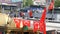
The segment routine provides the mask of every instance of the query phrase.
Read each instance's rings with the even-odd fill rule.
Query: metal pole
[[[46,10],[48,13],[48,8],[49,4],[48,6],[48,1],[46,0]]]
[[[57,34],[57,30],[56,29],[55,34]]]
[[[52,16],[52,20],[54,17],[54,7],[53,5]],[[54,0],[54,4],[55,4],[55,0]]]
[[[52,11],[52,19],[53,21],[54,12],[54,8]]]

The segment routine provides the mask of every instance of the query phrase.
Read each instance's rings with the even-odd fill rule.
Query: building
[[[10,15],[11,12],[13,12],[12,16],[14,16],[14,14],[18,13],[16,11],[19,11],[21,7],[22,8],[23,6],[22,6],[22,2],[19,1],[19,2],[11,2],[10,0],[9,1],[5,0],[5,1],[0,0],[0,11],[1,13],[5,13]],[[15,11],[15,12],[14,12]]]
[[[0,0],[0,3],[11,3],[11,0]]]
[[[7,12],[11,12],[9,11],[13,10],[13,8],[14,8],[18,5],[14,4],[4,3],[1,3],[0,6],[0,10],[2,13]]]
[[[33,5],[45,5],[46,4],[46,0],[31,0],[33,1]]]

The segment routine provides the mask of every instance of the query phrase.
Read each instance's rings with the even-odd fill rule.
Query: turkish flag
[[[20,24],[21,20],[22,19],[14,18],[14,22],[15,22],[17,28],[20,28]]]
[[[33,23],[34,27],[33,31],[36,32],[39,28],[39,21],[34,21]]]
[[[43,34],[46,34],[46,26],[45,22],[46,12],[46,8],[44,8],[44,10],[42,14],[42,17],[41,17],[39,25],[40,25],[40,32],[43,32]]]
[[[29,10],[29,16],[32,17],[33,17],[33,15],[32,10]]]
[[[27,26],[30,27],[30,20],[23,20],[23,26]]]
[[[54,0],[52,0],[52,1],[49,6],[48,9],[51,10],[54,8]]]

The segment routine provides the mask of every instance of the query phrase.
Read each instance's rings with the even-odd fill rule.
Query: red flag
[[[54,0],[52,0],[52,1],[49,6],[48,9],[51,10],[54,8]]]
[[[29,11],[29,16],[32,17],[33,17],[32,10]]]
[[[51,10],[52,10],[54,5],[55,4],[51,3],[48,9]]]
[[[54,3],[54,0],[51,1]]]
[[[44,8],[44,12],[42,13],[42,17],[41,17],[39,25],[40,25],[40,32],[43,32],[43,34],[46,34],[46,26],[45,22],[46,12],[46,8]]]
[[[25,15],[24,14],[23,12],[20,12],[20,15],[21,17]]]
[[[27,26],[30,27],[30,20],[23,20],[23,26]]]
[[[14,18],[14,22],[15,22],[17,28],[20,28],[20,24],[21,20],[17,18]]]
[[[33,23],[34,27],[33,31],[36,32],[39,28],[39,22],[38,21],[34,21]]]

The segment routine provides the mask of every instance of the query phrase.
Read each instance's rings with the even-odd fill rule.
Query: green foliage
[[[33,1],[31,0],[23,0],[23,7],[29,6],[33,4]]]
[[[23,0],[23,7],[29,6],[33,4],[33,1],[31,0]],[[55,5],[54,3],[55,7],[60,7],[60,0],[55,0]]]
[[[60,7],[60,0],[56,0],[55,3],[55,7]]]

